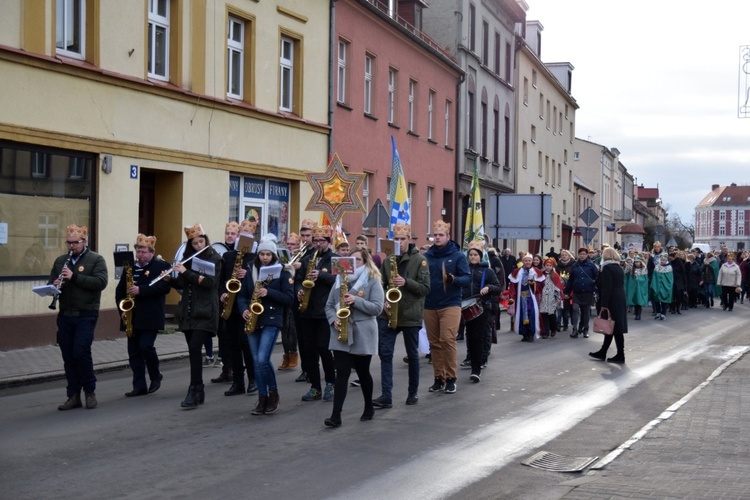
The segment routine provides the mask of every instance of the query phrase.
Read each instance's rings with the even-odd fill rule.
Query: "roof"
[[[750,185],[737,186],[733,184],[729,186],[721,186],[714,189],[706,196],[700,202],[696,207],[729,206],[745,206],[750,205]]]
[[[622,234],[646,234],[646,233],[642,226],[636,223],[628,223],[620,228],[619,233]]]
[[[638,187],[637,192],[637,199],[642,200],[655,200],[660,198],[659,192],[659,188],[650,188]]]

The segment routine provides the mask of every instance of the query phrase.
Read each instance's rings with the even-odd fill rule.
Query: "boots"
[[[266,413],[266,409],[269,401],[269,397],[265,395],[259,395],[259,398],[255,408],[251,411],[251,415],[262,415]]]
[[[275,412],[278,407],[278,404],[280,400],[279,395],[277,390],[270,390],[269,392],[268,401],[265,409],[265,413],[268,414]]]
[[[620,352],[618,352],[615,357],[607,358],[607,362],[614,363],[624,364],[625,360],[624,353]]]
[[[299,361],[298,352],[294,351],[289,353],[289,356],[288,369],[292,369],[297,367]]]
[[[225,364],[222,368],[221,374],[217,377],[211,379],[211,383],[228,383],[233,381],[233,370],[226,365]]]
[[[63,411],[82,407],[82,404],[80,392],[78,392],[68,397],[67,401],[59,406],[58,405],[58,410]]]
[[[98,403],[94,391],[90,391],[92,392],[85,392],[85,399],[86,409],[92,409],[96,408]]]
[[[204,386],[203,384],[199,384],[195,386],[196,395],[196,399],[198,404],[204,404],[205,397]]]
[[[606,351],[601,350],[594,352],[590,352],[589,355],[590,357],[604,361],[606,357]]]
[[[181,404],[181,408],[189,409],[196,408],[199,404],[203,404],[205,399],[204,384],[198,384],[196,385],[190,385],[185,399]]]
[[[331,416],[324,420],[324,424],[328,427],[335,428],[341,426],[341,412],[334,410]]]
[[[286,353],[283,354],[283,359],[281,365],[279,365],[277,369],[281,371],[289,369],[289,361],[290,355]]]

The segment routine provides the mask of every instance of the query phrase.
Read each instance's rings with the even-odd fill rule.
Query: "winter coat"
[[[355,302],[349,306],[351,314],[348,319],[348,337],[347,342],[338,341],[338,332],[331,326],[329,349],[339,351],[348,352],[355,355],[377,355],[379,342],[377,317],[383,309],[385,296],[381,281],[377,278],[369,278],[364,288],[360,291],[352,290],[355,285],[354,281],[349,282],[349,289],[356,297]],[[336,306],[340,300],[340,287],[337,283],[331,290],[325,306],[325,313],[328,323],[332,325],[337,318],[336,313]],[[366,268],[364,272],[369,272]]]
[[[497,297],[501,292],[498,280],[496,275],[487,262],[480,262],[479,264],[469,264],[470,276],[470,281],[466,286],[462,287],[462,300],[466,300],[470,298],[476,298],[485,310],[490,310],[492,301],[497,301]],[[481,297],[480,292],[483,286],[487,286],[490,291],[485,295]],[[483,275],[484,277],[484,282],[482,286]]]
[[[274,326],[280,328],[284,325],[284,314],[285,308],[291,306],[294,300],[294,292],[292,275],[284,268],[279,277],[262,286],[267,289],[267,296],[260,298],[260,302],[264,309],[256,323],[258,329],[265,326]],[[259,269],[254,266],[246,274],[236,300],[237,308],[240,314],[249,309],[256,285],[260,285],[257,281]]]
[[[635,305],[640,306],[648,306],[648,292],[649,288],[648,275],[648,270],[644,267],[633,267],[629,274],[630,278],[627,282],[626,291],[626,297],[627,305],[631,306]]]
[[[504,269],[506,278],[507,279],[510,275],[517,267],[517,260],[515,256],[511,254],[511,255],[503,255],[499,257],[499,258]]]
[[[562,297],[564,286],[559,274],[553,271],[551,273],[545,274],[546,278],[542,290],[540,306],[540,313],[553,314],[557,311],[557,303]]]
[[[714,266],[712,265],[716,258],[711,257],[706,259],[702,267],[702,273],[701,280],[704,285],[716,283],[716,278]]]
[[[68,283],[63,283],[58,300],[59,316],[98,316],[102,291],[106,288],[108,281],[108,273],[105,260],[102,256],[86,248],[75,263],[70,262],[66,265],[74,272]],[[62,255],[55,259],[48,284],[52,284],[61,274],[63,266],[68,259],[68,255]]]
[[[614,330],[615,334],[628,333],[627,320],[627,309],[624,285],[624,272],[620,265],[613,261],[605,261],[606,263],[602,266],[601,275],[598,281],[598,289],[601,308],[607,308],[611,316],[615,323]]]
[[[430,291],[425,300],[425,309],[432,310],[438,310],[453,306],[460,307],[461,303],[461,290],[463,286],[469,283],[469,266],[466,258],[456,243],[451,240],[444,247],[431,246],[424,255],[427,260],[430,274]],[[446,282],[444,291],[443,284],[443,268],[446,273],[454,276],[453,283]]]
[[[742,282],[740,267],[735,263],[730,264],[726,263],[720,267],[717,285],[731,287],[740,287]]]
[[[179,275],[177,279],[169,281],[173,287],[182,291],[182,296],[176,311],[176,317],[180,331],[199,330],[207,331],[215,335],[218,329],[220,310],[218,291],[222,263],[221,258],[215,250],[209,248],[187,264],[185,272]],[[193,271],[193,267],[196,263],[196,259],[209,262],[214,265],[215,274],[211,276],[202,272]]]
[[[668,264],[662,265],[660,263],[654,265],[654,271],[650,281],[650,290],[655,301],[663,303],[671,303],[673,299],[673,287],[674,283],[673,270],[672,266]]]
[[[673,258],[670,263],[673,269],[673,291],[675,295],[680,294],[687,290],[687,275],[685,269],[685,263],[679,258]]]
[[[332,273],[331,258],[337,255],[329,248],[324,254],[318,253],[317,258],[318,261],[315,267],[319,272],[315,285],[311,290],[307,308],[304,312],[300,312],[300,318],[310,318],[321,319],[325,318],[325,306],[332,286],[334,285],[336,276]],[[303,288],[302,283],[306,278],[308,266],[311,265],[311,261],[314,253],[304,256],[301,267],[297,270],[295,277],[295,295]]]
[[[409,251],[396,258],[398,274],[405,279],[405,285],[399,288],[402,294],[402,298],[398,305],[398,327],[421,327],[422,323],[425,298],[430,290],[430,273],[427,261],[417,248],[410,245]],[[391,276],[391,260],[386,257],[381,268],[381,272],[383,287],[388,290]]]
[[[700,288],[701,274],[701,266],[698,262],[686,263],[686,269],[688,277],[687,287],[689,291],[695,291]]]
[[[490,267],[495,273],[498,280],[499,286],[502,292],[507,289],[507,283],[505,270],[499,257],[497,257],[493,252],[488,253],[489,257],[489,263]]]
[[[149,284],[164,271],[171,269],[170,264],[162,260],[154,258],[145,266],[141,267],[135,265],[133,269],[133,284],[138,286],[139,292],[134,297],[134,307],[131,313],[133,330],[163,330],[165,325],[165,298],[171,289],[169,282],[163,279],[151,285]],[[116,289],[115,301],[119,308],[119,302],[127,297],[127,277],[124,270]],[[120,330],[125,332],[125,325],[120,319]]]
[[[565,287],[565,294],[570,296],[571,293],[592,293],[596,291],[596,283],[599,273],[598,267],[591,260],[587,259],[583,261],[578,260],[573,264],[568,281]]]

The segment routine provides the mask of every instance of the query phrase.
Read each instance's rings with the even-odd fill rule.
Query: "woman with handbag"
[[[602,347],[599,351],[588,353],[591,357],[601,360],[606,360],[613,363],[625,364],[624,347],[624,333],[627,333],[627,309],[624,285],[624,273],[620,263],[620,254],[613,248],[606,248],[602,255],[601,271],[598,282],[598,289],[601,306],[600,316],[608,312],[610,319],[614,321],[613,335],[605,335]],[[606,358],[607,351],[611,344],[614,336],[617,352],[614,357]]]

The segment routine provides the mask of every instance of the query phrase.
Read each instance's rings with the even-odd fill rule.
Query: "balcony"
[[[624,209],[620,210],[614,210],[614,219],[617,221],[629,221],[633,220],[633,211],[630,209]]]

